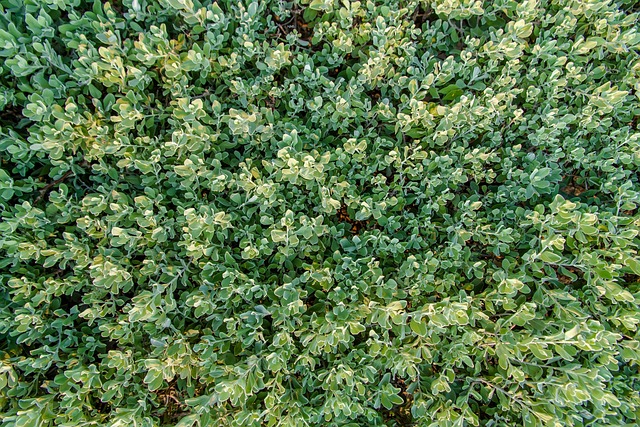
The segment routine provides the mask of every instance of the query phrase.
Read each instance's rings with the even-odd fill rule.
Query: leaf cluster
[[[640,417],[640,212],[640,130],[640,34],[638,8],[633,0],[370,0],[218,1],[182,0],[0,0],[0,418],[7,427],[84,426],[565,426],[638,425]]]

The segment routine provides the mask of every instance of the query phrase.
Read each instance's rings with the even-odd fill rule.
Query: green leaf
[[[179,420],[175,425],[175,427],[190,427],[197,423],[199,419],[200,418],[198,414],[193,414],[184,417]]]
[[[633,272],[634,274],[639,275],[640,275],[640,261],[637,260],[633,258],[627,258],[625,261],[625,265],[630,268]]]
[[[144,381],[147,384],[150,391],[155,391],[161,388],[163,384],[163,376],[162,371],[154,370],[149,370],[145,376]]]
[[[332,7],[333,0],[311,0],[311,1],[308,7],[312,10],[317,11],[327,11],[331,9]]]
[[[423,322],[412,319],[410,322],[410,326],[411,330],[417,334],[422,337],[425,337],[427,334],[427,325]]]
[[[543,261],[549,263],[556,264],[562,260],[562,256],[559,255],[554,253],[547,250],[538,255],[538,258]]]

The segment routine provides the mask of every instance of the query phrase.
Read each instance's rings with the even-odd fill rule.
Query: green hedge
[[[640,421],[640,235],[640,131],[640,8],[635,0],[381,0],[211,1],[185,0],[129,0],[87,3],[79,0],[1,0],[0,13],[0,420],[6,427],[75,426],[636,426]]]

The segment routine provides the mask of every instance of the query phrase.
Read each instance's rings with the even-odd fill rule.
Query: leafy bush
[[[640,42],[635,0],[443,0],[365,1],[333,0],[267,1],[129,0],[87,3],[79,0],[2,0],[0,27],[0,207],[0,414],[4,426],[53,426],[578,426],[637,425],[640,414],[639,275]]]

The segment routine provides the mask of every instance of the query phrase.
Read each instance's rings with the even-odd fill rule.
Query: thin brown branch
[[[40,190],[40,192],[39,196],[35,199],[34,204],[36,204],[42,200],[52,189],[52,188],[66,180],[69,176],[73,175],[73,172],[69,169],[63,176],[49,183],[44,187]]]

